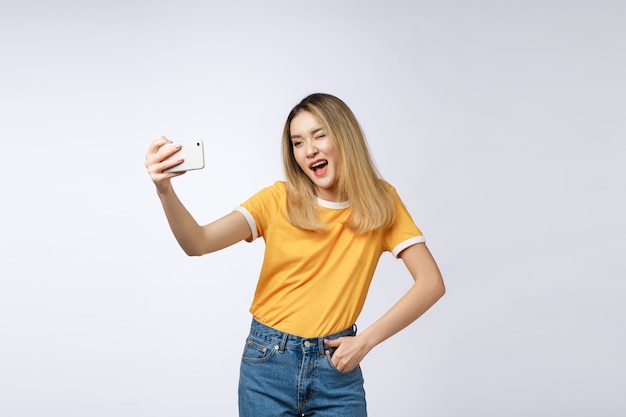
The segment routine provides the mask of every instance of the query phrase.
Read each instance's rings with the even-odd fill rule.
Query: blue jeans
[[[240,371],[239,390],[239,417],[294,417],[298,416],[315,417],[363,417],[367,415],[363,378],[360,366],[348,372],[340,372],[332,363],[331,358],[335,349],[324,345],[323,340],[356,335],[356,326],[335,334],[313,338],[304,338],[284,333],[264,325],[253,319],[250,332],[243,353]]]

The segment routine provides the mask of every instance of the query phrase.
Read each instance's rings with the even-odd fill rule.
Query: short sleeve
[[[286,196],[286,184],[281,181],[277,181],[271,186],[265,188],[258,192],[235,209],[244,215],[250,227],[252,235],[250,241],[263,236],[267,227],[273,216],[285,209],[283,207]]]
[[[403,250],[413,245],[420,243],[424,243],[425,239],[422,232],[414,222],[410,214],[394,188],[389,185],[394,199],[396,213],[393,225],[384,232],[384,240],[385,250],[391,252],[393,256],[397,258]]]

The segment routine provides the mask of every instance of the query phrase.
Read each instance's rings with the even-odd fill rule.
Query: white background
[[[200,258],[187,258],[172,237],[143,163],[148,144],[163,133],[174,140],[204,139],[208,166],[176,180],[179,196],[202,224],[223,215],[261,188],[281,179],[280,136],[288,111],[305,95],[321,90],[346,100],[361,121],[379,170],[397,189],[424,233],[445,277],[448,294],[418,322],[378,347],[363,361],[370,416],[621,416],[626,414],[626,340],[625,225],[626,5],[619,1],[214,1],[105,1],[4,1],[0,7],[0,106],[2,198],[0,222],[0,416],[126,417],[235,416],[239,359],[250,318],[248,310],[262,257],[263,241],[240,245]],[[358,327],[365,328],[407,290],[412,280],[400,262],[384,254]]]

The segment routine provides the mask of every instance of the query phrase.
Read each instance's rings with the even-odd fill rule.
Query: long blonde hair
[[[294,156],[290,130],[292,121],[300,112],[308,111],[318,119],[327,135],[332,140],[340,160],[340,169],[338,181],[338,189],[341,198],[350,202],[352,212],[348,224],[359,233],[365,233],[376,229],[390,227],[395,217],[395,205],[390,189],[380,177],[373,163],[361,128],[354,114],[342,100],[329,94],[316,93],[306,97],[291,110],[285,124],[282,138],[283,160],[287,185],[287,216],[290,222],[296,226],[308,230],[321,230],[326,226],[318,219],[316,190],[314,184],[298,165]]]

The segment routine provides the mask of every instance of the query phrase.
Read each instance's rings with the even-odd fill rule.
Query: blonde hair
[[[308,230],[321,230],[326,226],[318,219],[316,189],[314,184],[298,165],[294,156],[290,130],[293,119],[301,112],[309,112],[317,118],[338,152],[340,163],[338,186],[340,197],[349,201],[352,211],[347,225],[360,233],[366,233],[377,229],[390,227],[395,217],[395,209],[394,200],[390,189],[380,177],[373,163],[361,128],[354,114],[342,100],[329,94],[316,93],[306,97],[291,110],[285,124],[282,138],[283,160],[287,185],[287,218],[293,225]]]

